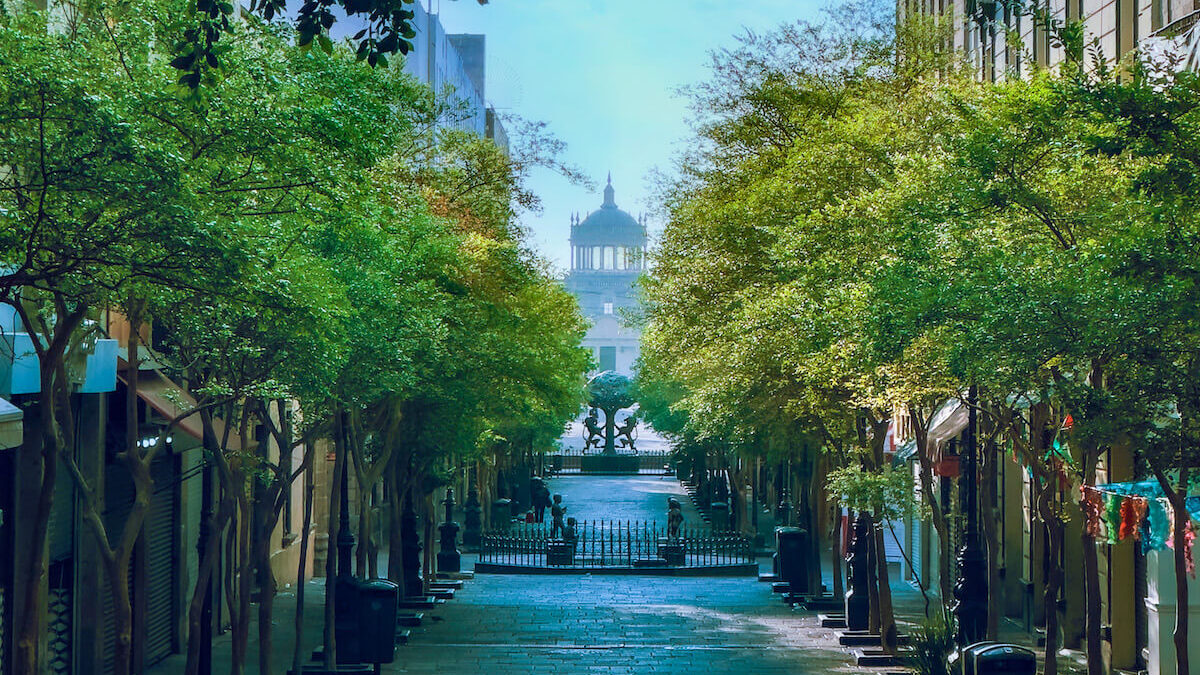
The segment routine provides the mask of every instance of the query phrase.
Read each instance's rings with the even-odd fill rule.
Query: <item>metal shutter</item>
[[[150,470],[154,483],[154,493],[144,524],[147,549],[147,576],[145,664],[148,668],[171,653],[174,640],[174,582],[176,535],[175,525],[178,493],[176,458],[169,455],[156,459]],[[122,465],[109,465],[106,477],[106,505],[105,524],[111,540],[116,537],[124,526],[133,502],[134,490],[132,479]],[[115,641],[115,627],[112,619],[111,592],[105,580],[103,591],[105,629],[104,673],[111,673]],[[132,584],[132,568],[127,581]]]
[[[55,484],[47,535],[50,562],[62,561],[71,557],[72,551],[74,512],[74,484],[67,472],[67,468],[60,463],[56,470]]]
[[[147,550],[147,603],[145,661],[147,667],[160,661],[171,653],[174,641],[175,590],[176,536],[175,526],[177,507],[178,488],[174,457],[168,456],[155,462],[151,472],[155,485],[155,493],[145,523]]]

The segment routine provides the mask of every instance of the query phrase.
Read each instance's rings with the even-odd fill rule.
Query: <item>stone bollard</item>
[[[869,600],[871,544],[871,523],[869,515],[859,512],[856,517],[854,527],[854,540],[848,559],[850,570],[850,583],[844,598],[847,629],[864,631],[869,628],[870,600]]]
[[[727,531],[729,528],[729,506],[727,502],[721,501],[713,501],[711,505],[710,515],[711,525],[714,531]]]
[[[443,503],[445,507],[445,521],[439,526],[440,538],[440,549],[437,555],[437,567],[439,571],[455,573],[461,571],[461,555],[457,548],[457,534],[460,528],[452,519],[454,505],[453,488],[447,488],[446,497]]]
[[[463,533],[463,543],[467,546],[479,546],[481,542],[482,521],[481,516],[482,510],[476,489],[473,484],[468,491],[468,495],[463,507],[464,513],[465,527]]]
[[[511,527],[512,513],[511,506],[513,501],[505,497],[494,501],[492,507],[492,528],[495,530],[507,531]]]

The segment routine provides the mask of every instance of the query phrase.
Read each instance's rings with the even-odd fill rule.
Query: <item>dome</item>
[[[612,186],[610,174],[604,193],[604,201],[600,208],[592,212],[580,222],[572,227],[571,239],[574,246],[610,245],[640,247],[644,247],[646,243],[646,235],[644,227],[629,213],[618,208],[614,199],[614,190]]]

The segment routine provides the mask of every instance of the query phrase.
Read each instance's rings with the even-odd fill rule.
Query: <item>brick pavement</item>
[[[398,662],[384,668],[387,673],[746,673],[762,674],[856,672],[828,629],[821,629],[814,614],[790,610],[771,595],[767,586],[745,578],[673,578],[590,576],[536,577],[508,575],[480,575],[435,615],[440,618],[414,630],[410,644],[400,650]]]
[[[397,662],[383,667],[383,673],[507,674],[512,673],[720,673],[755,674],[864,672],[850,665],[849,653],[838,647],[831,630],[820,628],[815,613],[791,610],[753,578],[673,578],[626,576],[573,576],[480,575],[466,583],[453,600],[427,614],[422,626],[411,629],[409,644],[398,649]],[[701,522],[675,479],[652,476],[608,477],[555,477],[549,487],[563,494],[571,515],[582,518],[665,519],[666,496],[681,496],[689,522]],[[275,603],[275,673],[284,673],[290,661],[295,595],[283,592]],[[305,629],[306,651],[320,643],[324,580],[308,583]],[[229,640],[225,635],[216,641],[214,672],[228,672]],[[182,672],[183,657],[177,654],[149,671],[154,675]],[[252,637],[248,664],[255,664],[257,644]],[[466,555],[463,568],[471,569],[474,556]]]

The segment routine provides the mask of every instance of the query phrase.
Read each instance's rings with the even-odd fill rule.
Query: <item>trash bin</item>
[[[363,582],[347,574],[340,574],[335,578],[334,627],[337,649],[337,664],[364,663],[359,656],[359,647],[358,638],[361,626],[360,599],[360,592]]]
[[[1035,675],[1037,671],[1036,655],[1032,650],[1013,644],[985,641],[972,644],[951,654],[948,660],[950,672],[962,675]]]
[[[776,553],[778,564],[778,574],[781,580],[787,583],[793,593],[809,593],[808,583],[809,571],[808,546],[809,542],[807,531],[801,528],[793,527],[775,527]]]
[[[393,662],[395,658],[395,650],[398,615],[399,585],[385,579],[373,579],[361,583],[358,590],[359,602],[359,627],[358,644],[359,648],[358,661],[376,664]]]
[[[508,530],[511,525],[511,521],[513,513],[511,508],[512,500],[505,498],[494,500],[492,508],[492,528],[498,530]]]
[[[711,526],[714,531],[722,532],[729,529],[729,506],[727,502],[721,501],[715,501],[710,503],[710,522]]]

